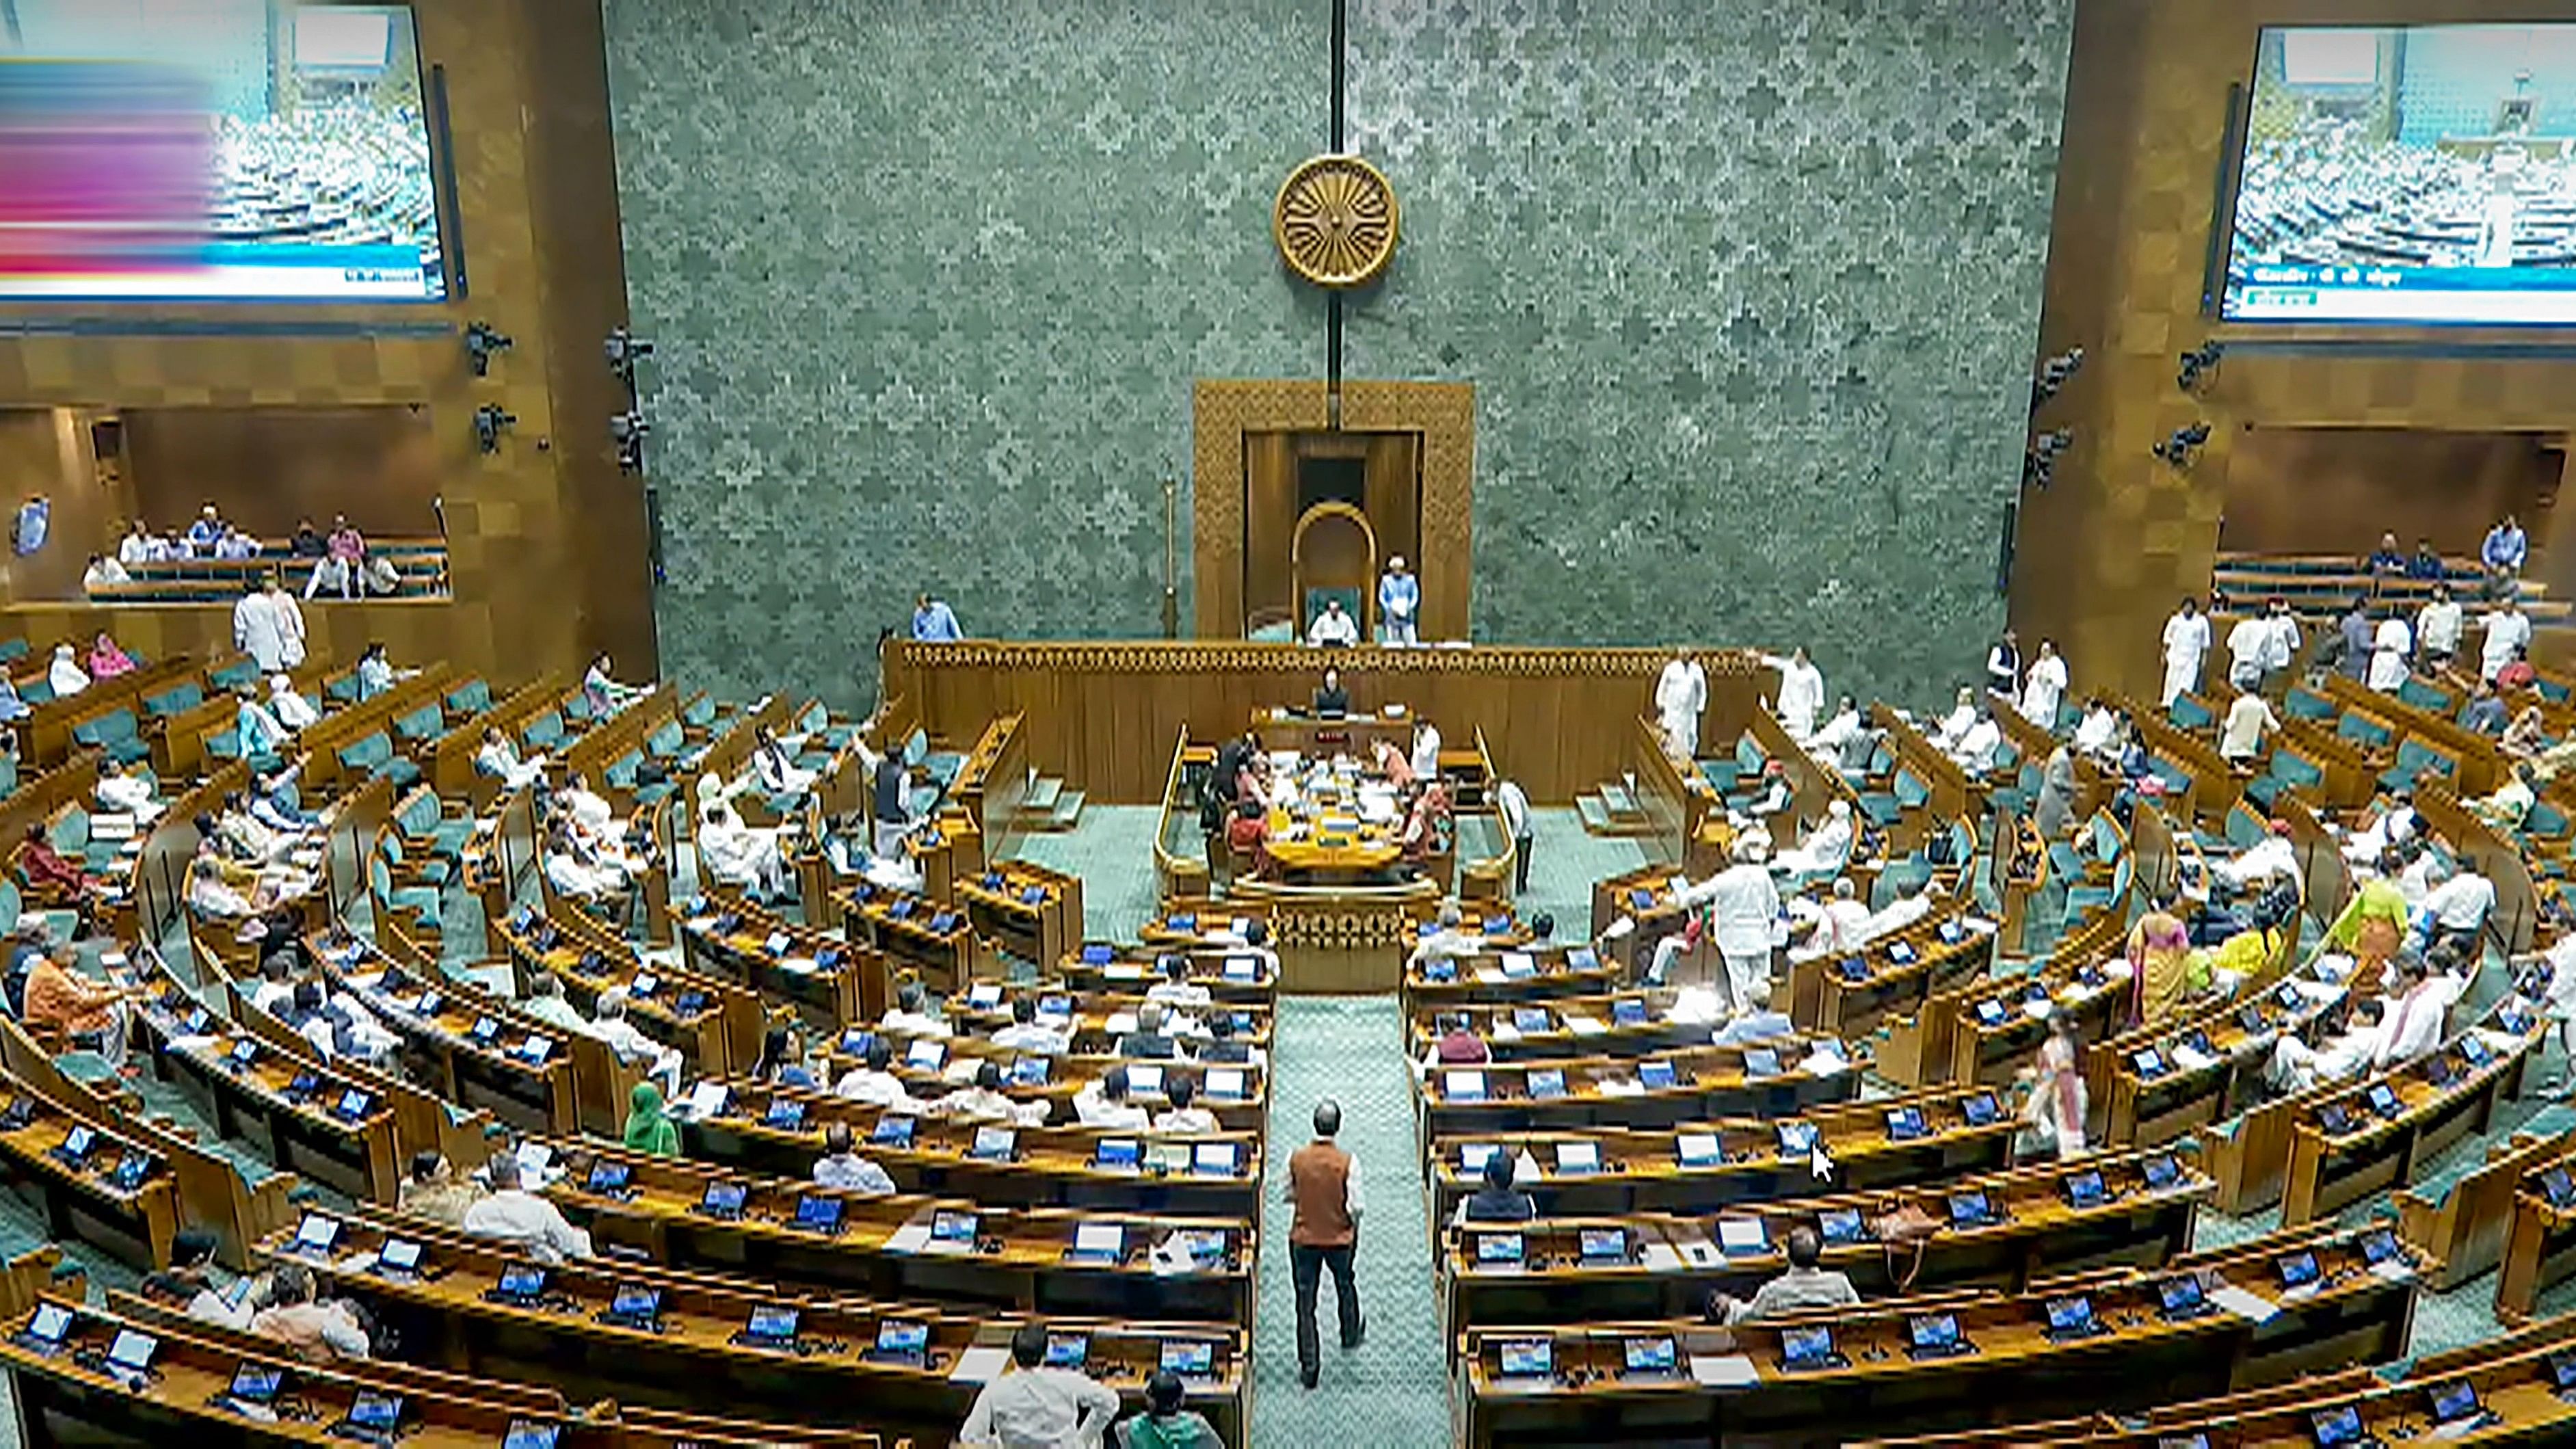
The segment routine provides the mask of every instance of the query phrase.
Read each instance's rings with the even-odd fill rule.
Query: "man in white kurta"
[[[1781,853],[1773,862],[1774,871],[1792,875],[1829,876],[1841,870],[1849,857],[1855,834],[1849,801],[1837,798],[1829,803],[1826,818],[1794,849]]]
[[[2412,646],[2411,632],[2402,618],[2392,615],[2376,625],[2373,642],[2373,650],[2366,674],[2366,685],[2374,691],[2395,693],[2409,676],[2408,659]]]
[[[1315,647],[1348,647],[1356,644],[1358,637],[1357,621],[1342,609],[1339,599],[1330,599],[1324,610],[1316,615],[1309,629],[1308,644]]]
[[[2209,619],[2201,613],[2196,599],[2186,597],[2176,613],[2167,620],[2162,637],[2162,655],[2164,670],[2159,703],[2168,707],[2180,694],[2198,689],[2203,661],[2213,642]]]
[[[1438,761],[1443,742],[1441,734],[1433,722],[1426,718],[1419,721],[1413,739],[1408,764],[1417,779],[1426,782],[1438,779]]]
[[[263,674],[286,672],[302,662],[304,655],[302,622],[299,609],[271,584],[245,595],[235,606],[233,618],[233,644],[255,660]]]
[[[1980,774],[1993,767],[2003,742],[2001,727],[1987,710],[1981,708],[1972,724],[1950,749],[1948,754],[1969,774]]]
[[[1762,662],[1780,672],[1781,678],[1775,712],[1792,739],[1802,741],[1809,737],[1825,704],[1824,683],[1820,671],[1812,663],[1805,648],[1801,645],[1789,657],[1762,655]]]
[[[1963,686],[1959,691],[1953,709],[1939,720],[1929,737],[1930,743],[1946,752],[1954,748],[1977,722],[1979,716],[1976,693],[1972,688]]]
[[[2427,669],[2436,669],[2446,664],[2458,653],[2464,623],[2462,610],[2445,584],[2435,584],[2431,601],[2418,613],[2415,631],[2416,642]]]
[[[2262,665],[2267,677],[2275,677],[2290,667],[2302,643],[2302,635],[2295,616],[2291,612],[2286,602],[2275,599],[2271,606]]]
[[[1654,701],[1669,751],[1683,759],[1696,759],[1700,718],[1709,694],[1704,668],[1696,661],[1678,655],[1663,668],[1654,693]]]
[[[2051,641],[2041,640],[2037,655],[2026,671],[2019,707],[2024,717],[2044,730],[2053,730],[2060,704],[2068,685],[2068,676],[2064,660],[2056,651]]]
[[[2516,600],[2508,600],[2498,609],[2487,616],[2481,656],[2481,679],[2492,683],[2505,665],[2511,662],[2518,651],[2527,647],[2531,636],[2531,624]]]
[[[2247,615],[2233,625],[2226,641],[2231,657],[2228,677],[2231,685],[2240,690],[2255,690],[2261,687],[2265,670],[2265,657],[2270,652],[2273,636],[2272,621],[2266,617]]]
[[[1731,1010],[1748,1010],[1755,986],[1769,987],[1774,936],[1782,913],[1781,901],[1768,869],[1760,862],[1758,850],[1739,844],[1733,864],[1706,881],[1685,888],[1676,899],[1685,908],[1707,907],[1710,933],[1724,963]]]

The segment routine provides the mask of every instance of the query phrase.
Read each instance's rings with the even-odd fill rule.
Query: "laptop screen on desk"
[[[1623,1342],[1623,1354],[1626,1369],[1632,1373],[1669,1373],[1675,1369],[1678,1359],[1675,1340],[1670,1337],[1629,1338]]]

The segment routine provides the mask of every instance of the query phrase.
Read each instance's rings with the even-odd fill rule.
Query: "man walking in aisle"
[[[1335,1142],[1341,1122],[1341,1108],[1328,1098],[1314,1107],[1312,1140],[1291,1154],[1285,1192],[1295,1211],[1290,1236],[1300,1380],[1305,1388],[1316,1388],[1319,1376],[1319,1337],[1316,1300],[1322,1274],[1329,1269],[1335,1282],[1337,1324],[1345,1350],[1359,1347],[1365,1336],[1354,1276],[1356,1228],[1363,1206],[1358,1162]]]

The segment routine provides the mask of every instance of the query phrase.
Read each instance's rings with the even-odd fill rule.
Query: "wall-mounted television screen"
[[[2260,35],[2236,193],[2222,316],[2230,321],[2389,324],[2576,325],[2576,24],[2466,24],[2355,28],[2266,28]]]
[[[0,5],[0,300],[441,301],[447,291],[422,82],[411,12],[406,6],[306,4],[290,0],[8,0]]]

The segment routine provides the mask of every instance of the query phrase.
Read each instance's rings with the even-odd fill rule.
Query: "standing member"
[[[2422,664],[2428,673],[2447,667],[2457,654],[2463,630],[2462,608],[2453,598],[2446,583],[2437,582],[2431,592],[2431,601],[2418,613],[2415,634]]]
[[[2509,592],[2500,601],[2496,610],[2487,616],[2482,646],[2481,679],[2493,682],[2506,665],[2512,662],[2520,651],[2527,648],[2531,638],[2532,627],[2516,596]]]
[[[1328,1098],[1313,1109],[1313,1140],[1292,1153],[1284,1191],[1295,1212],[1290,1235],[1300,1382],[1310,1390],[1318,1384],[1320,1351],[1316,1300],[1322,1274],[1329,1270],[1335,1282],[1337,1320],[1343,1348],[1356,1349],[1365,1340],[1353,1266],[1357,1227],[1363,1205],[1358,1161],[1335,1141],[1341,1122],[1341,1108]]]
[[[2066,665],[2050,640],[2043,639],[2038,646],[2038,654],[2028,669],[2019,706],[2023,717],[2043,730],[2053,731],[2061,702],[2069,683]]]
[[[1382,641],[1389,646],[1410,647],[1418,644],[1417,627],[1420,594],[1418,580],[1407,571],[1405,561],[1400,555],[1390,559],[1378,590]]]
[[[2021,660],[2015,631],[2007,627],[1999,640],[1990,650],[1985,667],[1987,692],[2010,705],[2018,698],[2021,670]]]
[[[906,767],[900,755],[890,749],[878,764],[873,784],[873,850],[878,857],[891,859],[900,857],[902,840],[910,827],[910,789]]]
[[[1697,661],[1677,652],[1662,670],[1652,695],[1669,753],[1680,759],[1696,758],[1701,713],[1708,700],[1708,688],[1705,670]]]
[[[962,630],[952,608],[944,601],[926,592],[919,595],[911,626],[911,638],[918,642],[958,642],[962,640]]]
[[[2159,703],[2168,707],[2179,694],[2198,689],[2203,660],[2211,646],[2212,634],[2209,620],[2201,613],[2197,598],[2185,597],[2176,613],[2167,620],[2162,637],[2163,678]]]
[[[1813,664],[1804,646],[1798,646],[1789,657],[1762,655],[1762,663],[1780,672],[1781,680],[1774,711],[1792,738],[1803,743],[1812,735],[1825,702],[1824,682],[1820,671]]]
[[[1515,894],[1528,892],[1533,842],[1533,824],[1527,795],[1515,781],[1505,779],[1496,784],[1495,797],[1498,816],[1515,849]]]

